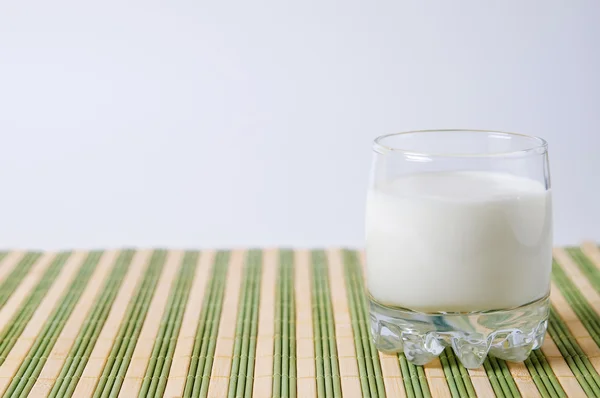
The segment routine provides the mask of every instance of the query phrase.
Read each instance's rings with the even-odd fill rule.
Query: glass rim
[[[426,130],[414,130],[387,134],[379,136],[374,139],[372,147],[375,152],[382,154],[393,152],[411,156],[432,157],[449,157],[472,158],[501,157],[505,157],[524,156],[533,153],[546,153],[548,144],[547,141],[540,137],[526,134],[493,130],[463,129],[430,129]],[[491,133],[508,137],[525,138],[532,141],[532,145],[521,149],[497,152],[471,153],[450,152],[446,153],[421,151],[417,151],[383,144],[382,141],[388,138],[392,137],[412,134],[433,133],[458,133],[456,132],[473,133]]]

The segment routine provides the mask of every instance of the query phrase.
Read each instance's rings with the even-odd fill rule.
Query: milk
[[[551,195],[542,183],[522,177],[492,172],[442,172],[414,174],[376,185],[369,193],[367,202],[366,227],[367,283],[370,296],[380,303],[425,312],[462,312],[513,308],[540,299],[548,294],[550,281],[552,237]]]

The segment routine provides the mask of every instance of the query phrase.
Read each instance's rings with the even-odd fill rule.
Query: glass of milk
[[[441,130],[408,132],[381,136],[374,141],[372,171],[366,211],[366,271],[373,341],[379,350],[387,352],[404,352],[409,361],[422,366],[440,354],[445,347],[451,347],[465,367],[474,368],[481,366],[487,355],[513,361],[524,361],[532,350],[542,345],[547,326],[552,255],[552,209],[547,144],[543,139],[514,133],[468,130]]]

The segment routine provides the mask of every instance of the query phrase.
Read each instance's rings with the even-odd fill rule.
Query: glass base
[[[477,368],[481,366],[488,355],[509,361],[520,362],[525,360],[533,349],[541,348],[546,333],[549,311],[549,298],[546,297],[515,309],[466,313],[421,313],[401,308],[385,306],[369,297],[372,339],[377,349],[383,352],[393,353],[404,352],[407,360],[416,365],[424,365],[440,355],[446,346],[450,346],[465,368]]]

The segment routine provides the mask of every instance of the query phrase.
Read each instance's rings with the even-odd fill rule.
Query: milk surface
[[[488,172],[441,172],[409,175],[386,183],[376,185],[369,193],[367,203],[366,224],[367,283],[369,292],[374,299],[384,304],[425,312],[462,312],[513,308],[543,298],[549,291],[551,265],[552,231],[551,194],[541,182],[507,174]]]

